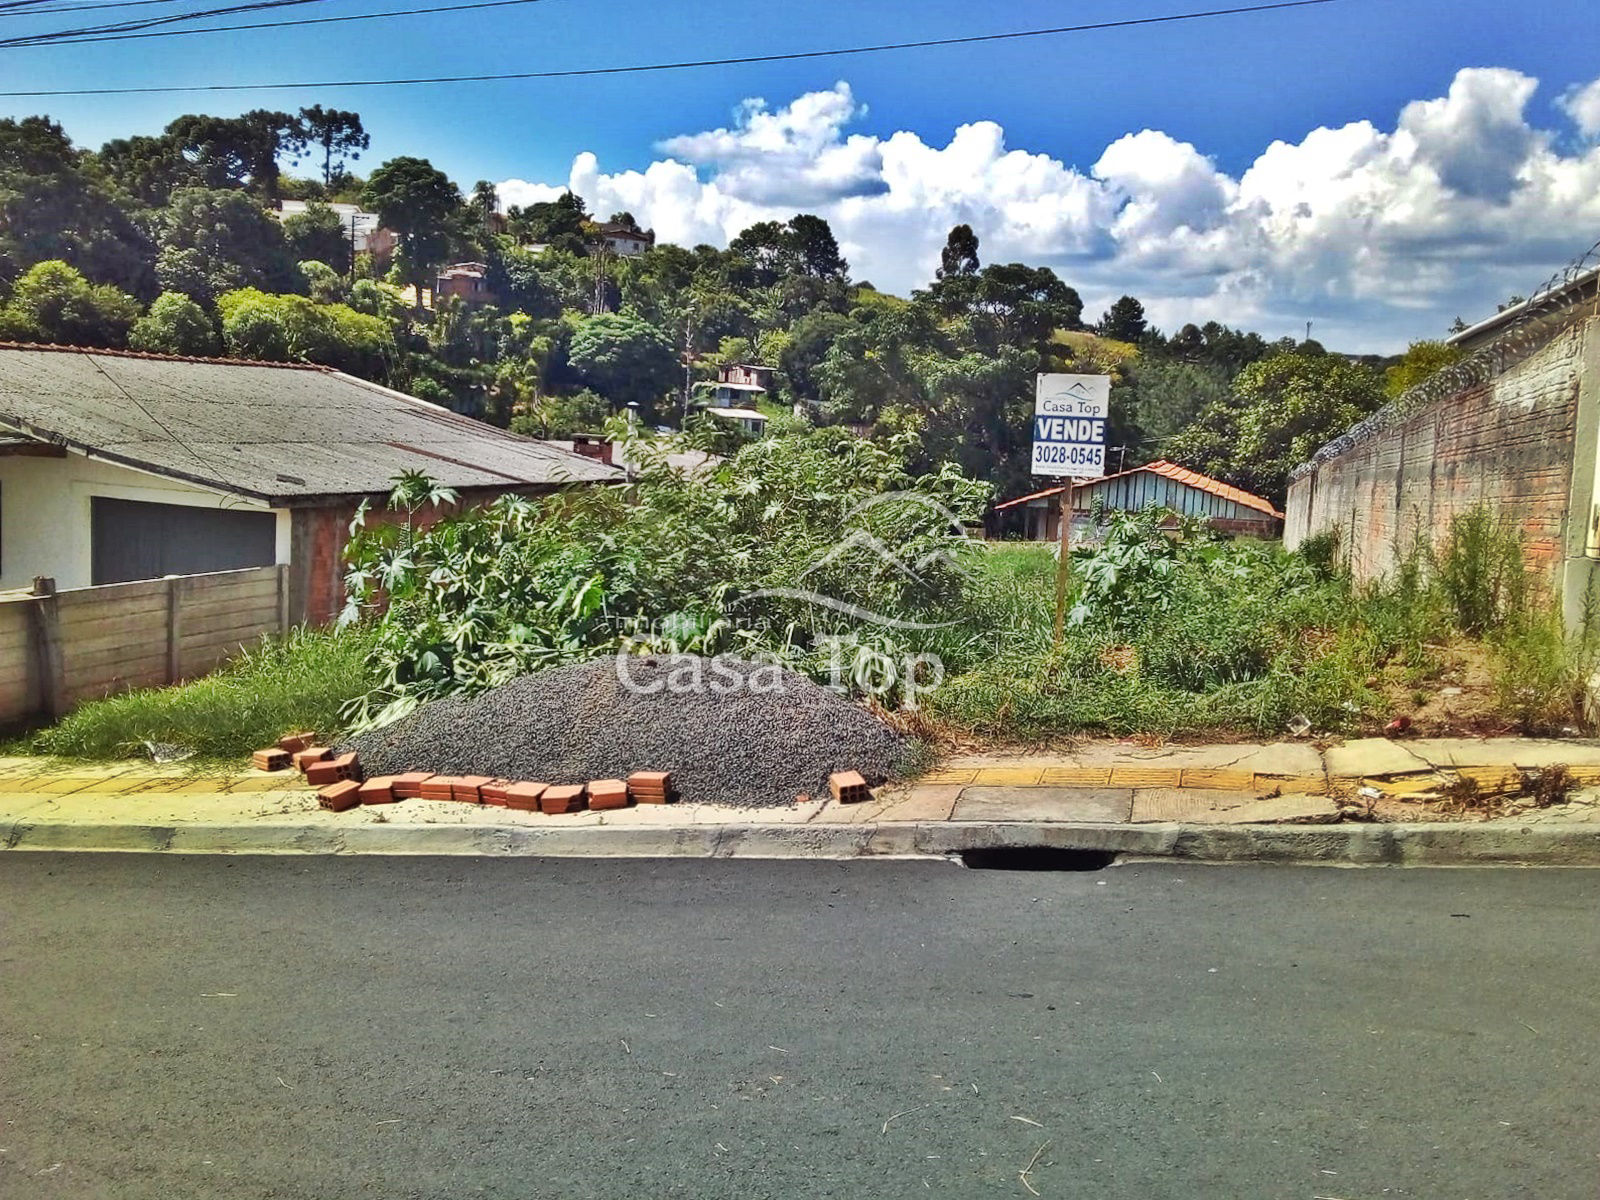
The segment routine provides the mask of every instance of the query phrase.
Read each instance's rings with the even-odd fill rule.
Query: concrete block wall
[[[1600,398],[1600,319],[1592,318],[1564,329],[1495,376],[1424,408],[1292,481],[1287,498],[1285,540],[1291,548],[1310,536],[1338,527],[1356,577],[1366,581],[1392,570],[1400,554],[1420,536],[1437,545],[1453,516],[1483,503],[1521,525],[1528,569],[1546,579],[1556,594],[1581,593],[1591,570],[1589,527],[1595,497],[1596,411]]]

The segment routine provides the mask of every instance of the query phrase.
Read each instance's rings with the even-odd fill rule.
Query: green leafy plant
[[[988,490],[950,470],[914,477],[907,467],[910,444],[872,442],[835,429],[751,444],[718,465],[690,473],[670,465],[674,442],[656,442],[620,422],[621,453],[639,472],[635,490],[587,488],[537,500],[509,496],[423,525],[420,513],[448,501],[424,476],[399,479],[383,521],[364,508],[352,525],[344,622],[375,621],[373,671],[381,686],[351,705],[350,717],[359,723],[383,723],[436,696],[491,687],[521,673],[626,648],[779,654],[798,668],[824,674],[834,668],[839,637],[877,653],[907,654],[919,636],[962,624],[966,546],[959,522],[978,513]]]
[[[1528,590],[1521,540],[1515,529],[1482,505],[1452,517],[1447,534],[1437,554],[1437,578],[1440,589],[1451,607],[1456,626],[1469,635],[1479,635],[1498,627],[1523,610]]]

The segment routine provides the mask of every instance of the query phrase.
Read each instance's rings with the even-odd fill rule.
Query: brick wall
[[[1437,544],[1454,515],[1483,503],[1521,525],[1529,568],[1560,588],[1566,562],[1583,554],[1594,468],[1594,410],[1599,399],[1594,360],[1600,347],[1600,321],[1592,319],[1563,330],[1493,378],[1424,408],[1292,482],[1286,506],[1285,542],[1292,548],[1306,537],[1337,527],[1342,533],[1357,578],[1373,579],[1393,568],[1399,550],[1420,535]],[[1576,528],[1567,519],[1576,494],[1579,507]]]
[[[343,500],[333,504],[293,509],[291,522],[290,619],[292,623],[326,624],[336,619],[344,605],[344,548],[349,538],[349,527],[359,503],[355,500]],[[416,525],[423,529],[465,507],[489,503],[503,492],[489,489],[465,493],[457,505],[442,508],[430,507],[416,513]],[[403,524],[406,515],[381,508],[386,497],[374,497],[367,516],[368,525]],[[507,489],[535,496],[541,489]]]

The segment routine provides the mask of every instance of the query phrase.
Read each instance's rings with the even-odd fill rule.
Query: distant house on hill
[[[721,420],[736,424],[743,432],[756,436],[764,434],[769,418],[756,407],[759,401],[768,395],[773,382],[775,368],[751,364],[724,364],[719,366],[717,381],[701,381],[695,385],[692,405]]]
[[[0,344],[0,590],[26,587],[35,576],[51,577],[59,589],[277,565],[287,567],[286,613],[291,622],[324,622],[337,615],[343,599],[342,552],[352,515],[363,499],[379,506],[402,471],[417,470],[456,490],[466,506],[508,493],[535,494],[624,480],[622,472],[602,462],[500,429],[326,367],[187,358],[71,348]]]
[[[1283,516],[1269,501],[1200,473],[1162,460],[1115,474],[1071,485],[1074,541],[1094,541],[1098,536],[1092,514],[1097,502],[1109,511],[1137,512],[1149,508],[1165,508],[1187,517],[1199,518],[1220,532],[1266,538],[1276,537],[1281,532]],[[1062,498],[1068,487],[1065,483],[994,506],[997,535],[1018,535],[1027,540],[1056,541],[1060,535],[1059,516]]]
[[[345,203],[327,203],[328,207],[338,216],[354,251],[358,253],[371,251],[381,256],[392,252],[393,234],[386,230],[381,231],[384,236],[374,243],[375,235],[380,234],[380,221],[377,214],[364,211],[358,205]],[[304,200],[286,199],[280,200],[274,214],[280,222],[290,216],[304,215],[312,202]]]
[[[655,246],[656,238],[653,230],[644,230],[619,222],[605,222],[598,226],[599,237],[610,252],[622,257],[631,257],[641,255]]]
[[[721,365],[718,369],[718,380],[722,383],[750,385],[769,393],[772,390],[776,368],[754,364],[730,363]]]
[[[442,267],[437,273],[432,304],[436,305],[445,298],[456,297],[470,304],[493,304],[498,302],[498,298],[488,285],[488,265],[483,263],[463,262]]]

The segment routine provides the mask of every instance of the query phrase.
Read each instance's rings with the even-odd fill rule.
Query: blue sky
[[[1591,0],[1547,0],[1519,7],[1479,0],[1341,0],[1323,7],[998,44],[631,76],[397,88],[0,100],[8,116],[48,111],[83,145],[158,128],[178,113],[324,104],[360,110],[374,141],[361,167],[402,152],[427,156],[467,188],[478,178],[564,184],[578,155],[593,154],[601,174],[641,171],[665,156],[661,143],[714,130],[738,132],[740,102],[762,97],[769,112],[847,84],[850,111],[834,125],[836,140],[910,134],[926,147],[947,147],[959,126],[992,121],[1008,149],[1027,151],[1087,176],[1117,140],[1146,129],[1190,147],[1226,178],[1239,181],[1275,140],[1298,145],[1315,129],[1364,121],[1389,134],[1407,104],[1445,97],[1463,68],[1500,68],[1540,82],[1519,109],[1521,119],[1573,162],[1593,137],[1560,101],[1600,75]],[[980,6],[948,0],[872,0],[843,4],[543,0],[526,6],[275,31],[4,51],[3,89],[263,81],[565,68],[806,49],[1156,15],[1206,6],[1181,0],[1113,0]],[[1128,264],[1129,290],[1149,289],[1152,265],[1098,252],[1088,233],[1074,241],[1041,239],[1038,256],[1072,277],[1075,266],[1094,297],[1119,289],[1108,268]],[[903,270],[888,247],[869,240],[878,217],[856,211],[861,228],[856,255],[890,286],[914,282],[928,251],[917,238]],[[1358,287],[1328,292],[1327,320],[1361,341],[1385,323],[1356,316],[1351,306],[1369,300]],[[381,11],[409,0],[321,0],[260,18]],[[108,12],[0,18],[0,27],[21,32],[121,15]],[[1239,320],[1298,322],[1301,312],[1281,299],[1241,302]],[[1173,320],[1186,315],[1184,297],[1209,301],[1228,291],[1197,292],[1192,282],[1152,301]],[[705,181],[734,169],[726,148],[702,153],[694,172]],[[987,237],[1023,257],[1030,247],[1001,213]],[[870,189],[845,187],[826,198],[846,221]],[[1509,256],[1506,279],[1555,247],[1542,243]],[[642,213],[660,225],[693,225],[683,215]],[[1600,229],[1573,228],[1572,247],[1594,240]],[[1317,293],[1316,284],[1289,280],[1278,291]],[[1473,285],[1491,292],[1504,281],[1491,271]],[[1382,303],[1416,310],[1416,299],[1402,297]],[[172,11],[201,6],[203,0],[173,0]],[[1489,247],[1479,257],[1507,258],[1504,248]],[[1452,285],[1450,304],[1473,299]],[[747,211],[728,201],[728,221]]]

